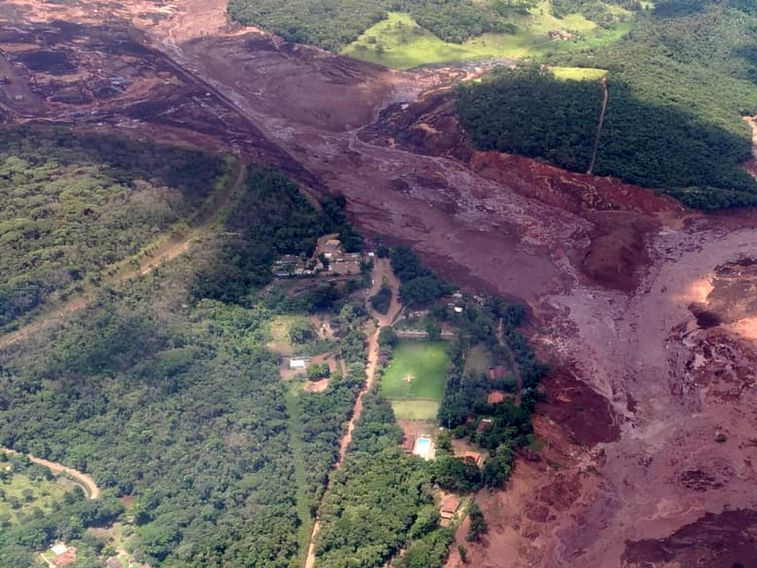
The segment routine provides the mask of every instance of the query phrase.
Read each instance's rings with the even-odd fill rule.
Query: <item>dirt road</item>
[[[96,499],[100,497],[101,492],[92,477],[86,474],[74,469],[55,462],[50,461],[30,455],[27,455],[30,461],[47,468],[57,475],[63,474],[72,479],[82,487],[88,499]],[[0,448],[0,451],[6,454],[16,456],[22,456],[20,453],[8,448]]]
[[[389,309],[386,314],[379,314],[367,303],[367,308],[375,320],[375,329],[368,338],[367,349],[366,380],[355,402],[352,414],[340,443],[339,455],[333,470],[340,470],[352,439],[352,435],[362,413],[364,396],[374,386],[379,353],[379,336],[382,329],[392,324],[400,312],[402,307],[399,298],[399,282],[392,270],[389,260],[384,258],[375,258],[372,274],[373,283],[368,295],[369,298],[376,294],[383,283],[387,283],[392,291],[392,297]],[[320,529],[320,521],[316,519],[309,544],[304,568],[314,568],[316,561],[315,549],[317,535]],[[332,487],[330,481],[327,491]]]

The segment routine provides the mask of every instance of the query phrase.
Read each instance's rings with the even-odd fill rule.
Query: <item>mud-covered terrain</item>
[[[84,129],[114,129],[132,135],[176,141],[229,152],[282,167],[309,191],[339,191],[348,197],[350,215],[364,232],[411,244],[451,280],[529,301],[539,323],[533,330],[543,355],[556,368],[536,422],[543,449],[524,453],[507,491],[479,496],[491,528],[480,544],[469,545],[469,565],[479,567],[753,567],[757,558],[757,471],[757,396],[754,371],[757,361],[757,307],[751,297],[757,285],[757,217],[748,212],[703,217],[643,188],[564,171],[520,157],[472,151],[457,123],[446,85],[484,69],[434,69],[404,74],[283,42],[254,30],[228,25],[222,0],[186,0],[175,5],[144,0],[119,3],[99,0],[53,3],[11,0],[0,5],[0,110],[5,123],[62,122]],[[463,566],[454,546],[449,566]]]

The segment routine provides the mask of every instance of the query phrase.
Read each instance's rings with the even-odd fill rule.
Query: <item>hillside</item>
[[[644,186],[655,187],[693,207],[711,209],[757,204],[757,184],[741,166],[751,157],[751,130],[742,118],[757,110],[757,82],[751,53],[757,43],[757,13],[740,2],[659,2],[652,12],[639,18],[630,34],[613,45],[569,55],[553,55],[545,60],[555,65],[604,68],[606,72],[609,103],[596,159],[595,173],[617,177]],[[513,152],[540,158],[576,171],[586,171],[590,164],[602,96],[600,84],[559,80],[550,73],[534,70],[526,72],[497,72],[480,84],[469,84],[459,89],[458,110],[474,144],[479,148]]]
[[[309,44],[380,64],[404,69],[421,65],[471,59],[538,56],[552,51],[571,50],[580,46],[601,44],[612,41],[623,34],[643,4],[635,0],[489,0],[482,2],[467,0],[416,0],[367,2],[360,0],[302,0],[294,4],[269,1],[230,0],[229,16],[242,23],[257,26],[280,35],[289,41]]]

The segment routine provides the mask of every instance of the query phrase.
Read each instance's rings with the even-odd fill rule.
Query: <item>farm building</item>
[[[66,551],[61,554],[57,555],[52,561],[52,565],[58,568],[64,567],[73,564],[76,560],[76,556],[77,548],[71,547],[66,549]]]
[[[310,360],[309,358],[294,357],[289,360],[289,370],[306,370]]]
[[[488,372],[488,376],[490,380],[494,381],[495,380],[500,380],[506,378],[507,374],[507,370],[504,366],[501,365],[489,368]]]
[[[460,506],[461,502],[460,498],[454,495],[447,495],[442,501],[440,511],[440,517],[445,520],[451,520],[456,514]]]
[[[480,421],[477,427],[476,432],[480,434],[487,430],[492,425],[492,421],[493,420],[486,418]]]
[[[410,435],[405,437],[402,442],[401,447],[405,453],[409,455],[413,453],[414,448],[416,439],[415,436]]]
[[[495,405],[504,402],[506,396],[504,392],[499,390],[495,390],[490,392],[487,398],[487,403],[490,405]]]
[[[472,451],[466,451],[463,456],[463,460],[470,461],[479,467],[483,464],[483,459],[482,455],[478,452]]]

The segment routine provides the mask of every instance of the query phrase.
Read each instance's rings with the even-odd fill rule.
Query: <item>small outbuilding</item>
[[[454,495],[447,495],[442,501],[440,511],[440,517],[445,520],[451,520],[456,515],[461,503],[460,498]]]
[[[487,401],[488,405],[496,405],[501,403],[505,401],[506,396],[504,392],[499,390],[494,390],[488,394]]]

